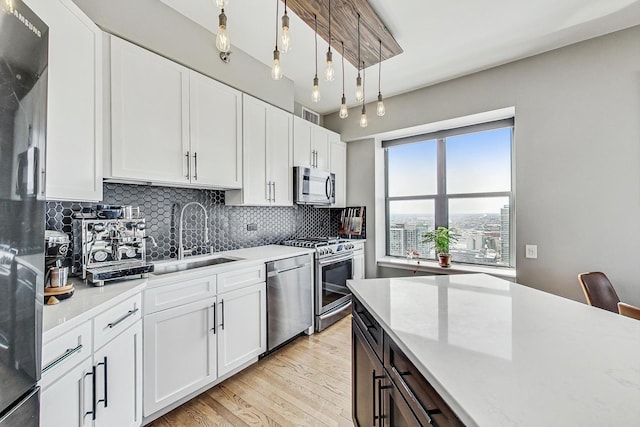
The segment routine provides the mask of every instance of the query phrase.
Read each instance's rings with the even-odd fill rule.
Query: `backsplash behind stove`
[[[337,234],[338,224],[335,220],[336,216],[331,214],[332,209],[320,209],[308,206],[296,205],[289,207],[241,207],[224,205],[224,191],[109,183],[104,183],[103,204],[139,206],[147,224],[147,234],[155,239],[158,246],[153,248],[148,240],[146,253],[151,261],[176,257],[180,209],[188,202],[199,202],[206,208],[208,215],[209,243],[215,252],[279,243],[283,240],[296,237],[315,236],[329,236]],[[48,201],[46,213],[46,228],[72,234],[72,207],[89,207],[95,204],[82,202]],[[185,232],[183,240],[186,246],[190,246],[203,243],[199,231],[204,230],[204,215],[192,206],[185,211]],[[247,231],[247,224],[256,224],[257,231]]]

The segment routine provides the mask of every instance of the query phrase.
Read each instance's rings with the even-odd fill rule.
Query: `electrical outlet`
[[[257,224],[255,223],[249,223],[251,224],[247,224],[247,231],[257,231]]]
[[[537,259],[537,245],[525,245],[525,258],[536,259]]]

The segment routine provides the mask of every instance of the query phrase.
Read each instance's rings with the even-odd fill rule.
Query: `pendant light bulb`
[[[360,124],[360,127],[364,128],[368,126],[368,121],[366,113],[366,110],[363,104],[362,111],[362,112],[359,124]]]
[[[274,60],[271,72],[271,77],[275,80],[280,80],[282,77],[282,69],[280,63],[280,53],[276,46],[276,48],[273,53],[273,58]]]
[[[11,14],[15,13],[14,12],[14,1],[12,0],[6,0],[4,1],[5,5],[5,9],[6,13]]]
[[[318,80],[317,74],[313,80],[313,87],[311,95],[312,101],[316,103],[319,102],[320,98],[320,94]]]
[[[356,80],[356,82],[355,97],[358,102],[363,100],[363,94],[362,79],[359,73]]]
[[[378,114],[376,115],[381,117],[385,115],[386,112],[383,100],[381,93],[379,93],[378,98],[377,107],[377,111],[375,112]]]
[[[215,0],[216,6],[220,9],[224,8],[227,5],[228,1],[229,0]]]
[[[227,19],[223,9],[222,8],[219,18],[219,28],[218,33],[216,37],[216,45],[217,49],[221,52],[228,52],[230,48],[230,40],[226,30],[227,24]]]
[[[325,80],[329,82],[333,81],[335,77],[335,73],[332,61],[332,53],[329,49],[329,51],[327,51],[326,59]]]
[[[282,28],[281,41],[282,53],[286,53],[290,50],[291,46],[291,39],[289,31],[289,19],[286,9],[282,17]],[[286,1],[285,3],[285,9],[286,7]]]
[[[339,117],[342,119],[347,118],[348,116],[348,109],[346,103],[346,97],[344,96],[342,96],[341,105],[339,113]]]

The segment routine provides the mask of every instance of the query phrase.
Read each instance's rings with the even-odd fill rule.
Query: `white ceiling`
[[[538,0],[534,1],[514,0],[461,0],[453,1],[431,0],[408,0],[402,1],[368,0],[403,49],[403,53],[382,63],[382,92],[385,97],[406,92],[625,28],[640,24],[640,0]],[[338,111],[341,93],[340,55],[334,51],[335,81],[329,83],[322,80],[327,42],[318,38],[318,70],[322,98],[318,104],[311,103],[310,94],[314,72],[314,32],[300,19],[290,12],[292,48],[288,54],[281,54],[281,62],[285,76],[294,81],[295,100],[322,114]],[[228,32],[233,45],[271,67],[275,38],[276,0],[229,0],[225,12],[228,18]],[[160,0],[210,31],[216,32],[218,11],[213,0]],[[354,89],[357,70],[345,60],[345,93],[350,107],[355,105]],[[376,66],[366,68],[366,101],[371,102],[377,98],[378,70]],[[283,3],[279,2],[279,16],[283,11]]]

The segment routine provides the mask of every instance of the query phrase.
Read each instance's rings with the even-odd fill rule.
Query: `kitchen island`
[[[374,352],[384,367],[388,383],[381,382],[377,390],[400,390],[414,413],[421,412],[424,417],[440,411],[417,407],[407,396],[417,375],[446,403],[457,419],[436,425],[455,425],[460,422],[468,426],[577,426],[600,425],[631,426],[640,424],[640,322],[577,302],[483,274],[467,274],[405,278],[354,280],[348,282],[354,296],[354,358],[360,348],[375,348],[360,345],[356,335],[373,337],[378,323],[384,343]],[[417,371],[411,378],[408,370],[389,368],[389,361],[396,354],[404,355]],[[366,407],[359,392],[354,362],[354,417],[357,418],[357,406]],[[375,397],[374,387],[373,404],[382,407],[372,418],[387,417],[389,404],[383,405],[383,399]],[[373,371],[368,380],[380,378],[380,372]],[[364,313],[364,321],[356,310],[359,305]],[[401,384],[389,385],[396,376]],[[368,390],[365,398],[373,399]],[[372,412],[369,402],[366,411]]]

